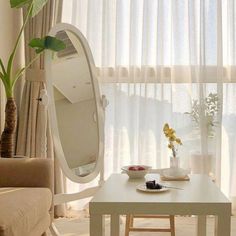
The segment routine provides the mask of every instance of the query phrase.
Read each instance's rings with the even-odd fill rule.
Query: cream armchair
[[[39,236],[44,235],[46,231],[49,227],[53,218],[53,205],[52,201],[53,191],[53,163],[50,159],[28,158],[20,158],[6,159],[0,158],[0,236]]]

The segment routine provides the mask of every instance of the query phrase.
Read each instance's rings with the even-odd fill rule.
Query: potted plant
[[[59,51],[65,49],[65,44],[61,41],[55,38],[56,37],[46,36],[43,38],[37,38],[33,39],[29,42],[29,46],[35,50],[35,57],[29,63],[19,70],[13,73],[13,64],[20,40],[25,28],[26,24],[31,17],[35,17],[41,10],[48,1],[49,0],[10,0],[11,8],[27,8],[27,13],[17,38],[13,49],[9,57],[8,63],[5,65],[0,57],[0,80],[2,81],[5,91],[7,100],[5,110],[5,124],[4,129],[1,135],[0,143],[1,157],[9,158],[13,157],[14,153],[14,134],[16,127],[17,116],[15,100],[13,95],[14,87],[17,81],[30,66],[34,61],[36,61],[45,50]]]
[[[207,137],[212,138],[214,137],[215,133],[214,127],[216,127],[218,123],[217,120],[217,113],[219,110],[219,101],[217,93],[209,93],[209,95],[203,99],[202,103],[195,99],[192,100],[192,111],[190,112],[185,112],[185,114],[189,115],[194,123],[197,130],[199,131],[200,129],[201,115],[203,115],[207,132]]]
[[[205,129],[208,142],[207,143],[208,145],[213,142],[213,138],[215,137],[215,128],[218,124],[217,119],[217,111],[218,113],[220,107],[219,100],[217,93],[209,93],[207,97],[204,98],[201,102],[201,103],[197,100],[193,99],[192,102],[192,108],[191,112],[184,113],[190,116],[199,135],[200,137],[200,130],[201,122],[204,122]],[[209,153],[203,155],[203,154],[199,152],[193,151],[191,154],[190,162],[190,166],[192,171],[192,173],[204,173],[212,175],[212,171],[214,162],[214,156],[211,152],[207,152]],[[204,116],[202,120],[201,116]]]

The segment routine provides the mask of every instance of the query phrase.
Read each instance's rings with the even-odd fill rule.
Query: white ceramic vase
[[[192,153],[190,159],[190,163],[191,173],[194,174],[206,174],[208,175],[214,172],[215,159],[213,154],[208,154],[204,155],[196,152],[197,153],[193,152],[195,153]]]

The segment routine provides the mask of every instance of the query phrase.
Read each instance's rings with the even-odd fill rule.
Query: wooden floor
[[[89,236],[89,218],[83,217],[82,216],[75,218],[61,218],[56,220],[55,223],[58,229],[62,236]],[[196,217],[176,217],[176,236],[190,236],[195,235]],[[136,221],[138,226],[140,227],[167,226],[169,222],[164,220],[152,219],[142,220],[144,219],[137,219]],[[138,233],[132,232],[134,233],[130,233],[130,236],[169,236],[171,233],[158,233],[136,232]],[[207,236],[214,236],[214,218],[208,218],[207,223],[207,229],[208,233]],[[231,236],[236,236],[236,217],[232,217]],[[125,222],[125,218],[122,218],[121,225],[121,235],[123,236],[124,234]],[[106,218],[106,236],[110,235],[108,225],[109,227],[109,218]]]

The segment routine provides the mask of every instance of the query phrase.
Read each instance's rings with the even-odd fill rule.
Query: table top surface
[[[158,204],[167,203],[217,203],[230,204],[230,202],[217,186],[217,185],[210,180],[208,176],[204,175],[191,175],[189,181],[161,181],[159,174],[150,174],[146,175],[145,179],[131,179],[125,174],[112,174],[104,184],[95,195],[91,201],[91,203],[131,203],[129,202],[138,203],[160,203]],[[159,183],[170,186],[178,187],[184,190],[174,189],[170,189],[166,192],[152,193],[142,192],[136,189],[137,186],[141,184],[145,184],[145,180],[146,181],[155,179]]]

